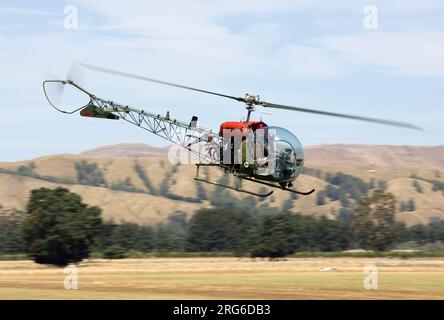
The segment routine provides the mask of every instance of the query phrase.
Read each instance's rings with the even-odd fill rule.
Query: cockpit
[[[289,131],[281,127],[264,125],[263,127],[256,128],[252,128],[243,122],[226,122],[221,127],[221,133],[224,128],[223,140],[224,142],[221,151],[223,162],[234,167],[238,166],[241,173],[247,175],[251,174],[259,176],[267,177],[268,181],[275,181],[281,183],[292,182],[302,171],[304,159],[303,147],[297,137]],[[235,127],[236,131],[231,127]]]
[[[266,150],[267,166],[271,165],[272,170],[268,171],[276,180],[284,182],[291,182],[300,174],[303,168],[304,156],[303,148],[297,137],[289,131],[283,128],[275,126],[268,126],[265,132],[264,142],[267,147]],[[260,137],[256,136],[256,140]]]
[[[275,165],[275,170],[273,176],[280,181],[293,181],[301,172],[303,167],[304,157],[303,147],[297,137],[289,131],[283,128],[274,126],[268,126],[268,137],[273,140],[268,142],[270,149],[270,143],[274,143]]]

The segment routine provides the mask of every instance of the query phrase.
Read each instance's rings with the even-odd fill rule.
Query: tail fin
[[[189,125],[191,128],[196,128],[198,120],[198,117],[197,116],[193,116]]]

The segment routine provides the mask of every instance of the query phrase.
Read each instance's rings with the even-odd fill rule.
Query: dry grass
[[[29,261],[0,262],[0,299],[191,299],[444,299],[444,259],[410,259],[406,260],[381,258],[374,259],[364,258],[321,258],[291,259],[276,262],[229,258],[152,258],[154,259],[98,260],[79,264],[79,290],[65,290],[63,284],[64,276],[63,269],[37,265]],[[367,290],[363,288],[363,267],[372,263],[378,267],[379,288],[375,290]],[[336,268],[336,270],[320,271],[326,267]]]
[[[105,188],[80,185],[61,185],[80,195],[85,203],[94,206],[98,206],[103,209],[103,215],[105,219],[112,219],[117,222],[122,221],[136,222],[142,224],[153,224],[163,222],[168,218],[170,214],[179,211],[189,215],[196,211],[200,206],[199,204],[173,200],[158,196],[154,196],[149,194],[133,193],[119,191],[115,191]],[[24,177],[8,174],[0,174],[0,204],[6,208],[15,208],[23,210],[26,206],[31,190],[42,187],[55,188],[60,185],[28,177]]]
[[[306,159],[311,162],[327,165],[357,166],[357,164],[371,166],[390,166],[395,167],[414,166],[418,166],[438,167],[443,168],[444,164],[444,160],[442,156],[444,150],[443,146],[429,147],[393,146],[387,145],[374,145],[332,144],[330,145],[324,145],[310,146],[305,148]]]
[[[413,174],[426,179],[442,179],[435,176],[443,168],[427,166],[375,166],[362,159],[362,165],[356,166],[357,160],[371,156],[366,152],[354,152],[344,153],[344,166],[311,164],[308,156],[306,165],[311,168],[317,168],[325,172],[342,172],[354,175],[368,181],[372,178],[388,182],[388,191],[394,193],[398,200],[406,201],[413,197],[417,208],[415,212],[401,213],[397,215],[398,219],[410,225],[418,223],[427,223],[433,217],[444,218],[444,194],[432,191],[432,185],[425,181],[419,181],[424,193],[418,193],[412,185],[413,181],[409,177]],[[116,191],[104,188],[90,187],[78,185],[65,185],[71,191],[79,193],[88,204],[103,207],[105,218],[112,218],[117,221],[123,220],[140,223],[152,223],[163,222],[173,212],[180,211],[190,215],[200,207],[208,205],[208,203],[199,204],[168,199],[164,197]],[[39,158],[34,160],[36,173],[76,181],[75,163],[82,160],[97,163],[109,184],[130,178],[133,185],[137,188],[147,191],[143,182],[134,170],[135,158],[122,157],[114,158],[93,158],[82,155],[59,155]],[[32,178],[0,173],[0,204],[6,208],[24,209],[30,192],[33,188],[46,187],[55,188],[57,184]],[[197,197],[196,183],[193,179],[195,166],[191,165],[182,165],[170,178],[170,193],[180,196],[193,198]],[[300,196],[292,205],[291,212],[301,212],[305,214],[325,215],[334,219],[340,208],[340,202],[327,200],[326,205],[316,206],[316,193],[306,197]],[[150,158],[137,158],[137,162],[144,168],[154,188],[158,191],[167,174],[171,174],[172,166],[165,158],[154,157]],[[326,185],[325,181],[314,177],[302,175],[295,181],[295,188],[301,190],[323,190]],[[290,193],[280,190],[275,190],[274,194],[261,203],[280,211],[284,204],[290,197]],[[13,170],[30,162],[0,163],[1,168]],[[216,181],[222,177],[223,173],[218,167],[210,170],[210,179]],[[222,190],[218,187],[202,183],[202,187],[210,194]],[[246,181],[244,188],[258,192],[261,186]],[[401,161],[405,153],[393,154],[383,148],[392,157],[390,161]],[[228,191],[234,197],[242,201],[247,195]],[[347,161],[353,161],[354,165],[346,166]],[[342,150],[343,146],[334,146],[334,149]],[[339,155],[330,155],[337,161]],[[319,160],[323,157],[318,155],[313,160]],[[235,185],[232,178],[230,184]]]

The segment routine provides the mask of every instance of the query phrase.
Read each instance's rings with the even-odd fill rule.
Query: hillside
[[[139,223],[156,223],[164,221],[174,212],[184,212],[188,217],[199,208],[227,201],[237,206],[246,206],[255,210],[279,210],[283,208],[304,214],[325,215],[335,219],[346,202],[353,203],[353,199],[336,199],[335,195],[325,197],[323,205],[319,205],[317,194],[295,197],[288,193],[278,190],[267,199],[261,199],[193,181],[194,166],[190,165],[173,166],[165,157],[168,148],[156,148],[141,144],[123,144],[90,150],[78,155],[61,155],[47,156],[28,161],[13,163],[0,163],[0,204],[6,208],[24,209],[31,189],[42,187],[54,187],[61,185],[81,195],[88,204],[103,207],[105,218],[117,221],[133,221]],[[437,189],[437,182],[443,182],[443,157],[439,158],[439,152],[443,153],[443,147],[407,147],[373,146],[327,145],[306,148],[306,167],[308,168],[295,184],[297,189],[304,190],[316,188],[318,192],[328,190],[342,193],[348,197],[352,197],[346,189],[346,185],[333,185],[328,177],[340,172],[350,175],[345,177],[354,183],[370,187],[368,191],[381,185],[396,196],[400,205],[413,199],[415,206],[414,210],[397,213],[397,218],[410,224],[426,223],[432,218],[444,218],[444,200],[443,191]],[[205,172],[212,180],[219,181],[223,178],[223,172],[216,168]],[[262,187],[246,183],[244,187],[257,191]]]
[[[310,146],[305,148],[305,152],[306,158],[309,163],[314,163],[322,165],[359,166],[390,166],[394,167],[405,166],[416,166],[439,167],[444,167],[444,146],[423,147],[411,146],[368,145],[350,145],[336,144],[334,145],[326,145]]]
[[[82,155],[90,157],[115,158],[120,157],[167,157],[169,147],[159,148],[151,146],[144,144],[118,144],[116,145],[99,147],[99,148],[88,150],[83,152]]]
[[[356,145],[333,144],[329,145],[323,145],[309,146],[305,147],[305,155],[307,164],[350,166],[415,166],[444,167],[444,146],[421,147],[413,146],[366,145]],[[159,148],[144,144],[119,144],[115,145],[101,147],[83,152],[82,155],[94,157],[110,158],[123,157],[167,157],[168,151],[168,147]]]

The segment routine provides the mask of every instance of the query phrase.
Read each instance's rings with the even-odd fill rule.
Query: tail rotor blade
[[[50,85],[45,86],[45,93],[50,97],[54,104],[55,103],[60,103],[61,100],[62,102],[64,91],[65,93],[65,85],[61,82],[51,82]],[[46,79],[59,79],[61,78],[52,74],[48,73],[46,77]]]
[[[71,62],[67,73],[66,80],[70,80],[75,82],[77,84],[83,86],[84,84],[84,79],[83,75],[79,62],[78,62],[74,60],[74,61]]]
[[[80,85],[83,83],[83,79],[81,70],[77,61],[72,61],[69,66],[68,70],[65,77],[61,77],[50,73],[48,73],[46,79],[57,80],[70,80]],[[51,81],[46,83],[46,92],[51,99],[53,103],[60,103],[63,99],[65,92],[66,84],[62,81]]]

